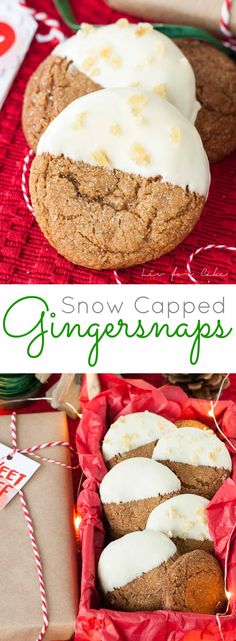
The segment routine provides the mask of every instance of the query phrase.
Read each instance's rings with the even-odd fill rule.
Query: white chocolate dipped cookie
[[[180,428],[173,434],[164,436],[157,444],[153,453],[153,459],[158,461],[168,466],[177,475],[181,482],[182,488],[182,492],[194,494],[198,494],[210,500],[222,484],[230,474],[232,469],[232,463],[230,455],[224,443],[216,436],[212,430],[203,430],[189,427],[188,429],[184,428]]]
[[[167,570],[176,558],[176,546],[165,535],[155,532],[145,530],[141,532],[134,532],[112,542],[103,551],[98,562],[98,578],[107,603],[114,608],[118,610],[134,611],[141,610],[154,610],[162,607],[162,591]]]
[[[158,440],[164,435],[173,431],[177,431],[176,426],[170,421],[159,415],[153,413],[146,410],[146,411],[120,416],[109,428],[104,438],[102,445],[102,451],[104,459],[108,468],[112,467],[124,459],[139,456],[151,458],[155,446]]]
[[[74,263],[97,269],[126,267],[153,259],[171,250],[189,234],[199,217],[207,197],[210,182],[209,165],[199,134],[189,120],[172,105],[153,93],[131,88],[98,91],[82,97],[71,104],[53,120],[42,136],[31,168],[30,189],[35,216],[44,234],[58,252]]]
[[[191,65],[176,44],[169,38],[153,28],[149,23],[132,24],[125,20],[119,20],[116,24],[99,27],[83,24],[77,34],[57,45],[50,56],[43,61],[30,78],[25,95],[23,113],[23,125],[26,138],[34,150],[42,133],[54,117],[75,99],[93,91],[103,88],[125,87],[134,86],[143,88],[156,93],[176,106],[188,118],[194,123],[200,106],[195,96],[195,78]]]
[[[140,457],[125,460],[112,467],[102,480],[100,487],[100,496],[103,507],[104,513],[109,524],[110,533],[113,539],[128,533],[144,529],[151,511],[158,505],[164,501],[180,493],[181,485],[179,480],[175,474],[165,466],[151,459]]]
[[[178,496],[174,496],[158,506],[151,512],[147,522],[146,528],[149,530],[159,531],[170,537],[176,545],[179,552],[184,553],[197,549],[203,549],[208,552],[213,552],[213,540],[209,531],[206,512],[209,502],[206,498],[193,494],[181,494]]]

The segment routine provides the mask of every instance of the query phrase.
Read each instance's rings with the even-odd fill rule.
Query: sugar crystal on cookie
[[[88,34],[93,32],[94,30],[94,26],[88,23],[81,23],[81,27],[80,28],[83,34]]]
[[[76,117],[73,125],[75,129],[79,129],[85,125],[87,114],[87,112],[80,112]]]
[[[175,144],[179,144],[181,141],[181,131],[179,127],[172,127],[170,131],[170,138],[172,143]]]
[[[129,22],[126,18],[123,18],[119,19],[116,23],[116,25],[120,28],[124,28],[129,26]]]
[[[130,153],[131,158],[134,162],[136,164],[141,166],[142,165],[147,165],[152,162],[151,161],[151,157],[150,156],[142,145],[135,143],[134,143],[131,148]]]
[[[155,48],[157,53],[161,56],[163,56],[166,51],[166,48],[164,44],[162,43],[158,43]]]
[[[153,91],[158,95],[162,97],[166,97],[167,93],[166,89],[166,85],[163,83],[161,83],[153,88]]]
[[[112,54],[112,48],[107,46],[108,47],[104,47],[100,50],[99,54],[102,58],[106,59],[109,58]]]
[[[107,166],[111,163],[110,162],[108,155],[103,150],[99,149],[98,149],[94,151],[92,155],[92,159],[99,165],[103,166]]]
[[[153,30],[153,26],[149,23],[139,23],[136,29],[135,30],[135,35],[139,37],[142,36],[143,36],[149,33]]]
[[[148,101],[148,95],[143,93],[135,93],[129,97],[127,102],[128,102],[129,105],[134,106],[143,107]]]
[[[115,122],[112,122],[110,125],[110,132],[114,135],[121,135],[122,131],[121,127],[120,127],[119,123]]]

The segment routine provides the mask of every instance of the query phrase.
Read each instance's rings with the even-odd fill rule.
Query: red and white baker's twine
[[[28,191],[28,182],[27,178],[28,176],[29,164],[31,160],[33,155],[33,151],[29,150],[28,154],[24,157],[22,171],[21,181],[21,185],[23,196],[24,199],[27,207],[31,213],[33,213],[33,209],[31,205],[29,196]]]
[[[39,581],[43,622],[42,628],[37,638],[37,641],[42,641],[46,633],[49,624],[48,613],[47,599],[41,559],[34,532],[33,524],[23,492],[20,489],[19,495],[23,511],[27,524],[30,539],[35,558]],[[37,458],[39,458],[43,461],[56,464],[69,469],[78,469],[79,465],[71,466],[61,462],[39,456],[35,454],[36,450],[59,446],[65,446],[70,449],[70,451],[77,454],[73,448],[71,447],[69,443],[61,441],[45,443],[28,448],[21,449],[17,447],[16,422],[16,413],[14,412],[11,417],[11,424],[10,424],[12,439],[13,450],[12,457],[17,452],[23,454],[30,454]]]
[[[188,275],[191,281],[196,284],[198,283],[197,279],[193,276],[191,268],[194,258],[200,253],[214,249],[219,250],[225,250],[233,252],[236,252],[236,247],[224,245],[209,244],[208,246],[198,248],[195,252],[191,253],[190,257],[189,258],[186,267]],[[122,283],[120,279],[116,270],[113,271],[113,272],[115,279],[116,284],[121,285],[122,285]]]
[[[221,12],[220,24],[220,28],[222,33],[225,38],[223,42],[224,45],[236,51],[236,39],[233,35],[231,30],[230,27],[231,11],[233,0],[223,0]]]
[[[232,251],[232,252],[236,252],[236,247],[232,247],[224,245],[209,244],[208,246],[198,248],[196,251],[191,254],[187,263],[187,271],[190,279],[193,283],[197,284],[198,281],[195,279],[192,273],[191,269],[191,265],[194,259],[199,253],[207,251],[212,249]]]
[[[116,270],[113,270],[113,273],[115,278],[116,284],[121,285],[122,285],[122,283],[118,276],[118,274]]]
[[[231,10],[232,0],[224,0],[222,5],[220,23],[220,27],[222,32],[225,36],[230,37],[232,36],[232,33],[230,29],[230,16]]]
[[[45,12],[40,12],[28,6],[26,0],[21,0],[20,4],[37,22],[41,23],[50,30],[46,34],[36,33],[36,39],[39,43],[43,43],[48,42],[55,40],[55,41],[62,42],[65,38],[65,36],[58,20],[50,18]]]

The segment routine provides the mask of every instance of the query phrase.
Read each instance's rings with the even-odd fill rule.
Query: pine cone
[[[220,388],[223,382],[222,389],[226,388],[231,384],[228,378],[223,381],[226,375],[227,374],[177,374],[163,374],[164,378],[167,379],[168,383],[173,385],[177,385],[181,387],[189,396],[197,398],[201,398],[207,400],[212,400],[216,398]]]

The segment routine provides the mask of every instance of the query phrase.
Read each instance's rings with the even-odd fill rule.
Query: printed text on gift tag
[[[16,495],[24,486],[38,469],[40,464],[29,458],[17,452],[14,453],[13,449],[0,443],[0,510],[2,510]]]

